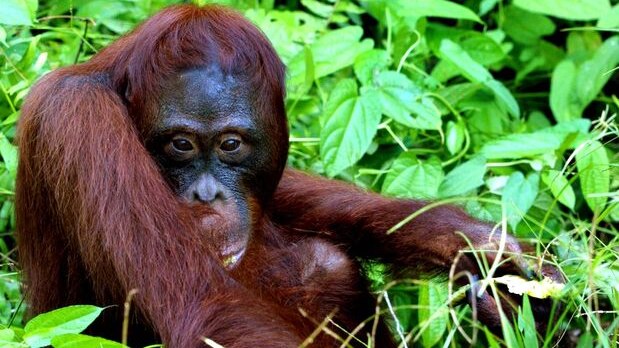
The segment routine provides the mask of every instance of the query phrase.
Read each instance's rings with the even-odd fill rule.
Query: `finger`
[[[468,297],[473,313],[473,319],[477,319],[488,327],[492,332],[500,332],[501,324],[501,317],[495,300],[486,290],[479,296],[476,295],[477,291],[471,291]]]

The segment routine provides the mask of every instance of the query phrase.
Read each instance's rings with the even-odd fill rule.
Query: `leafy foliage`
[[[505,320],[502,339],[482,328],[484,344],[469,321],[470,309],[447,307],[454,299],[443,284],[419,282],[389,291],[402,336],[424,347],[461,343],[476,338],[481,346],[549,346],[563,336],[562,343],[585,346],[615,347],[619,330],[619,257],[619,235],[615,225],[619,219],[618,130],[614,116],[619,108],[617,71],[619,60],[619,4],[614,0],[470,0],[463,2],[440,0],[219,0],[240,10],[267,34],[288,67],[287,105],[291,128],[290,165],[340,179],[396,197],[458,200],[475,217],[497,221],[505,220],[517,236],[537,247],[531,263],[550,258],[569,279],[557,320],[550,323],[547,337],[533,334],[530,304],[526,299],[515,323]],[[15,346],[115,346],[78,334],[85,325],[62,331],[63,324],[51,324],[54,338],[34,339],[33,320],[20,332],[22,312],[15,265],[13,195],[17,159],[13,139],[21,105],[30,87],[38,78],[53,69],[83,61],[143,19],[175,0],[4,0],[0,5],[0,222],[2,262],[0,273],[0,323],[8,327],[0,331],[0,341]],[[412,304],[420,305],[419,310],[401,309]],[[61,314],[67,321],[77,312]]]

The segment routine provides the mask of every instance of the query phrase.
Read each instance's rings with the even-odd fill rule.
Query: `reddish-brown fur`
[[[374,313],[374,302],[361,275],[359,258],[384,261],[400,273],[420,269],[446,271],[466,242],[454,232],[461,231],[476,245],[496,244],[489,225],[475,221],[456,208],[442,207],[421,215],[392,236],[384,232],[424,204],[420,202],[394,200],[363,192],[344,184],[285,169],[282,179],[287,149],[287,132],[283,105],[284,69],[271,46],[257,29],[238,14],[219,7],[169,7],[83,64],[48,73],[32,90],[23,109],[18,134],[20,153],[16,198],[20,260],[31,315],[72,304],[93,303],[103,306],[122,303],[131,288],[140,291],[135,298],[136,313],[130,335],[136,343],[150,343],[159,338],[169,347],[201,346],[199,339],[204,336],[228,347],[291,347],[300,344],[328,314],[337,309],[335,320],[349,330]],[[273,202],[253,202],[253,211],[263,211],[254,222],[255,232],[245,258],[235,270],[228,273],[213,255],[215,241],[207,239],[195,220],[193,208],[179,201],[172,193],[144,145],[154,121],[156,102],[162,81],[182,69],[218,63],[226,72],[242,72],[251,78],[258,91],[261,112],[281,153],[273,153],[274,173],[265,187],[275,191]],[[118,339],[121,317],[114,312],[94,329],[94,333]],[[379,325],[376,347],[393,345],[383,324]],[[225,217],[214,216],[210,236],[225,232]],[[488,321],[498,320],[491,303],[479,306]],[[339,345],[324,333],[316,338],[316,347]],[[509,237],[507,250],[519,253],[518,244]],[[364,342],[371,328],[367,327],[358,335]],[[302,317],[297,308],[302,307],[313,320]],[[477,269],[465,259],[463,268]]]

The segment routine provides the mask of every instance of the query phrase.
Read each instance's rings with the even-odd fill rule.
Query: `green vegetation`
[[[503,337],[494,336],[472,320],[469,306],[450,306],[457,294],[450,294],[444,282],[420,280],[386,284],[379,271],[372,274],[387,316],[393,318],[395,337],[409,339],[409,345],[455,347],[472,342],[478,346],[547,347],[557,344],[584,347],[615,347],[619,346],[619,184],[619,131],[615,115],[619,109],[617,69],[619,62],[619,3],[615,0],[470,0],[454,2],[443,0],[220,0],[240,10],[266,33],[288,67],[287,106],[291,130],[290,166],[345,180],[390,196],[456,202],[477,217],[506,224],[520,240],[533,246],[531,262],[551,261],[568,279],[566,287],[556,295],[560,304],[545,336],[535,333],[529,302],[525,300],[517,318],[504,321]],[[87,60],[90,56],[158,10],[176,0],[3,0],[0,4],[0,248],[0,346],[35,347],[51,344],[55,347],[117,347],[121,345],[79,334],[101,311],[91,306],[68,307],[24,323],[14,238],[13,195],[17,153],[13,143],[20,107],[30,87],[39,77],[56,68]]]

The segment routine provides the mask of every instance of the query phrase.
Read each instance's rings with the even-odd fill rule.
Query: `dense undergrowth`
[[[619,343],[619,234],[615,223],[619,220],[619,132],[615,115],[618,109],[619,5],[616,0],[470,0],[464,1],[426,0],[220,0],[240,10],[267,34],[288,67],[287,104],[292,140],[289,165],[346,181],[390,196],[427,199],[460,204],[478,218],[504,223],[523,243],[532,245],[531,262],[552,261],[568,280],[566,286],[553,294],[560,303],[546,333],[534,331],[527,300],[515,320],[506,319],[501,337],[494,336],[472,320],[469,306],[451,306],[455,296],[443,280],[408,280],[394,285],[375,271],[371,274],[386,317],[391,318],[397,339],[407,341],[402,346],[458,346],[463,345],[525,347],[548,346],[617,347]],[[120,346],[114,343],[78,335],[101,311],[94,307],[66,308],[25,324],[17,252],[12,234],[14,229],[13,196],[16,166],[15,127],[24,98],[34,81],[50,70],[85,60],[162,7],[177,2],[170,0],[5,0],[0,3],[0,229],[0,346],[22,347],[52,344],[57,347]]]

